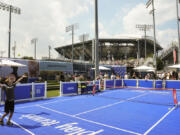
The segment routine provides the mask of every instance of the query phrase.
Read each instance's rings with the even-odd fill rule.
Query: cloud
[[[176,30],[168,28],[169,27],[164,27],[162,26],[171,21],[175,21],[176,17],[176,2],[171,0],[165,0],[167,1],[162,0],[158,0],[156,1],[155,2],[155,9],[156,25],[157,39],[161,46],[166,48],[167,44],[170,44],[177,36]],[[123,33],[130,34],[140,34],[142,35],[143,33],[137,30],[135,26],[137,25],[135,24],[153,24],[152,19],[152,15],[148,15],[150,14],[148,13],[151,8],[151,5],[147,11],[145,4],[146,3],[140,3],[130,10],[127,15],[123,18],[123,25],[124,29]],[[148,35],[153,36],[153,31],[149,31],[151,32],[148,32]],[[160,26],[164,28],[159,29]]]
[[[69,38],[69,34],[65,34],[65,26],[72,24],[69,20],[75,17],[88,12],[89,7],[89,2],[86,0],[75,0],[77,1],[71,0],[36,0],[26,1],[22,0],[16,1],[7,0],[2,2],[8,3],[12,3],[11,4],[21,8],[23,14],[19,15],[12,14],[12,47],[15,40],[17,43],[17,54],[19,53],[23,56],[34,56],[34,46],[30,42],[32,38],[38,38],[37,47],[37,55],[39,59],[43,56],[48,56],[48,46],[53,44],[53,48],[59,46],[67,42],[67,35]],[[0,32],[1,30],[0,36],[1,40],[0,41],[0,45],[6,52],[7,57],[7,49],[8,51],[7,45],[8,33],[7,35],[8,27],[8,12],[0,12],[0,18],[4,21],[0,21]],[[56,51],[53,51],[53,57],[57,57]]]

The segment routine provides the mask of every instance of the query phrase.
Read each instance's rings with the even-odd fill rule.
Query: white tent
[[[103,66],[99,66],[99,70],[111,70],[111,69]],[[91,68],[94,70],[96,68]]]
[[[26,65],[19,63],[6,59],[2,59],[0,62],[0,66],[5,66],[18,67],[22,67],[26,66]]]
[[[167,66],[170,68],[180,68],[180,64],[174,64],[176,65]]]
[[[135,70],[144,71],[154,71],[156,69],[150,66],[142,65],[143,66],[139,66],[134,68]]]

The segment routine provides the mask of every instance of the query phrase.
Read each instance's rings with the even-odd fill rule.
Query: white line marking
[[[176,107],[173,108],[168,112],[158,121],[150,128],[142,135],[146,135],[150,132],[161,122],[173,111]]]
[[[72,115],[58,111],[57,111],[53,109],[52,109],[39,105],[39,107],[43,108],[50,111],[60,114],[62,114],[66,116],[72,117],[78,119],[91,123],[92,123],[106,127],[114,129],[125,132],[137,135],[142,135],[142,134],[135,132],[129,130],[123,129],[116,127],[101,123],[90,120],[89,120],[82,118]]]
[[[147,95],[147,93],[145,93],[140,95],[124,100],[122,100],[122,101],[111,104],[104,106],[98,107],[91,110],[90,110],[76,114],[73,116],[77,116],[83,114],[84,114],[95,111],[106,108],[113,106],[118,104],[123,103],[129,100],[135,99],[139,97],[141,97],[145,95]]]
[[[11,120],[12,122],[13,123],[20,128],[32,135],[36,135],[30,131],[17,123],[15,121]],[[1,112],[0,115],[2,116]],[[9,118],[4,118],[7,119]]]

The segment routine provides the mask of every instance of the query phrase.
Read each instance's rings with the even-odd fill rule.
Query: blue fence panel
[[[149,88],[153,88],[153,80],[139,80],[139,87]]]
[[[161,80],[156,80],[155,83],[155,88],[163,88],[162,83],[164,82]]]
[[[63,94],[69,94],[74,93],[78,93],[78,83],[63,83]]]
[[[166,88],[179,89],[180,89],[180,81],[166,81]]]
[[[99,90],[99,81],[97,81],[95,82],[96,86],[96,90]]]
[[[35,93],[35,97],[44,97],[45,93],[45,85],[43,84],[36,84],[34,87]]]
[[[89,84],[88,86],[87,84],[86,90],[88,91],[92,91],[93,89],[93,84]]]
[[[129,87],[137,87],[137,80],[123,80],[124,84],[124,86]]]
[[[28,99],[32,97],[31,90],[32,92],[32,85],[26,85],[22,86],[16,86],[15,91],[15,100],[26,99]]]
[[[118,87],[122,87],[122,80],[115,80],[115,87],[117,88]]]
[[[106,88],[114,88],[114,80],[106,80]]]

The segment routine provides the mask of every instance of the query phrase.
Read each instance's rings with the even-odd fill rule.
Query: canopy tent
[[[174,64],[176,65],[167,66],[170,68],[180,68],[180,64]]]
[[[149,66],[143,65],[141,66],[135,67],[134,70],[145,71],[149,71],[147,72],[153,71],[156,69],[154,68]]]
[[[26,65],[19,63],[6,59],[2,59],[0,62],[0,66],[4,66],[17,67],[25,67]]]
[[[99,70],[103,70],[110,71],[111,69],[103,66],[99,66]],[[94,70],[96,68],[91,68]]]

